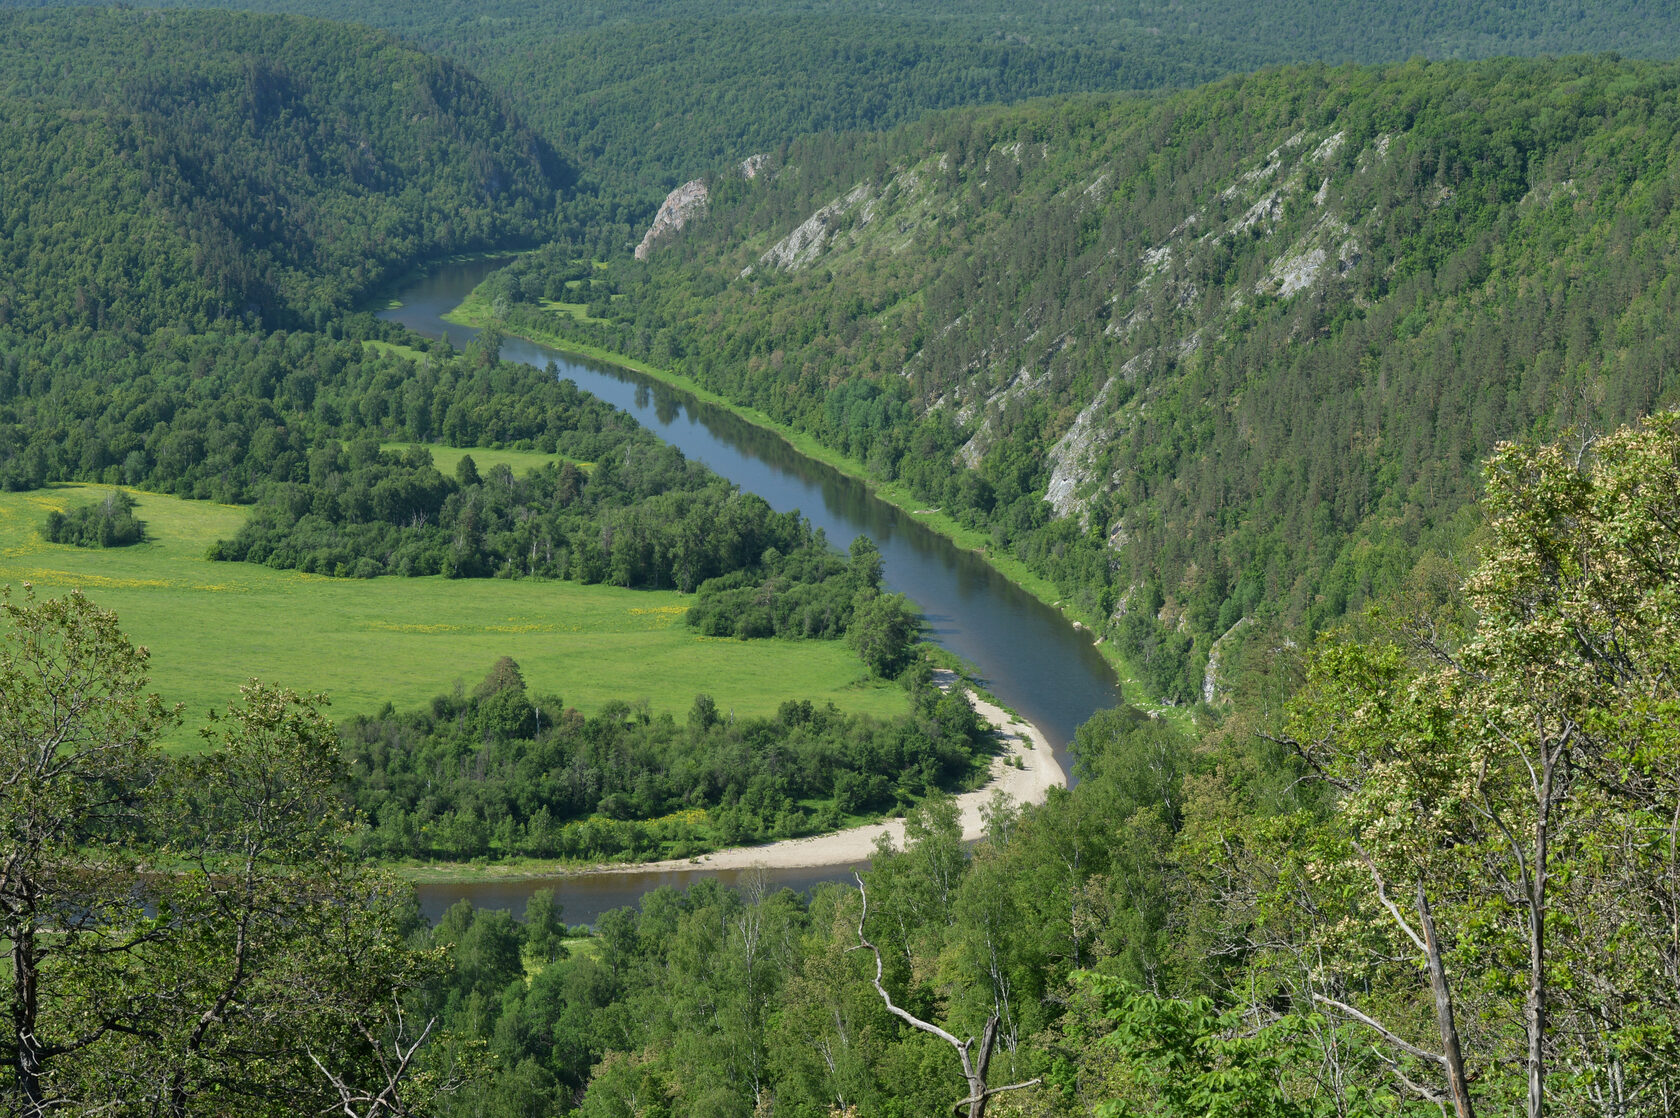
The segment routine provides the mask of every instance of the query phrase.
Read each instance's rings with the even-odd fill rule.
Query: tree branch
[[[1390,1044],[1415,1057],[1433,1062],[1444,1069],[1447,1061],[1443,1055],[1429,1051],[1402,1039],[1379,1022],[1351,1006],[1321,994],[1314,992],[1312,996],[1313,1000],[1329,1006],[1363,1024],[1377,1032]]]
[[[959,1041],[954,1035],[931,1023],[918,1018],[894,1004],[882,982],[883,964],[879,949],[865,937],[864,926],[868,911],[867,892],[860,875],[854,871],[862,902],[857,929],[860,949],[868,949],[876,960],[876,969],[873,984],[890,1013],[916,1028],[945,1040],[957,1051],[968,1086],[968,1096],[952,1105],[959,1114],[967,1106],[969,1118],[983,1118],[987,1101],[994,1095],[1040,1084],[1039,1079],[993,1088],[986,1087],[986,1077],[999,1019],[995,1013],[988,1019],[983,1034],[977,1062],[970,1056],[976,1038]]]
[[[1400,928],[1414,943],[1419,950],[1427,953],[1427,947],[1423,937],[1416,932],[1405,919],[1398,908],[1388,896],[1384,880],[1374,861],[1365,849],[1358,842],[1353,842],[1352,846],[1367,866],[1373,877],[1379,899]]]
[[[956,1048],[963,1057],[965,1066],[968,1062],[967,1054],[972,1038],[967,1042],[959,1041],[954,1035],[931,1023],[918,1018],[894,1004],[882,982],[883,968],[882,957],[877,947],[865,938],[864,925],[867,915],[867,894],[860,875],[853,871],[863,900],[857,930],[860,948],[870,950],[876,960],[876,972],[872,983],[883,1000],[889,1012],[917,1029],[939,1037]]]

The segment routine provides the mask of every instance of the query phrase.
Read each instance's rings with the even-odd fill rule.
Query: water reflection
[[[758,876],[772,892],[786,887],[807,894],[820,883],[850,878],[845,866],[797,869],[693,870],[650,872],[572,874],[548,878],[463,883],[444,886],[419,886],[418,891],[422,914],[435,923],[452,904],[464,898],[479,908],[509,910],[521,916],[532,892],[551,888],[562,907],[563,917],[568,924],[593,924],[603,912],[638,903],[644,894],[662,886],[684,889],[704,878],[712,878],[729,887],[742,886]]]

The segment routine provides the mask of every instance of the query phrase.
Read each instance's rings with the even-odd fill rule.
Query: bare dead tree
[[[1431,911],[1421,875],[1417,881],[1416,903],[1421,931],[1414,929],[1388,894],[1385,882],[1374,861],[1355,843],[1373,875],[1379,899],[1402,932],[1409,938],[1425,957],[1442,1045],[1442,1052],[1432,1052],[1407,1042],[1372,1017],[1343,1002],[1315,993],[1313,999],[1375,1030],[1394,1048],[1438,1066],[1448,1081],[1450,1096],[1457,1118],[1474,1118],[1474,1110],[1454,1016],[1453,1002]],[[1428,1098],[1434,1093],[1420,1088],[1402,1076],[1408,1087]],[[1397,1065],[1390,1066],[1398,1074]]]
[[[425,1044],[436,1024],[436,1018],[430,1019],[418,1036],[405,1045],[405,1027],[403,1011],[399,1005],[395,1008],[396,1028],[387,1046],[367,1023],[358,1023],[357,1028],[374,1053],[378,1067],[376,1081],[369,1087],[358,1086],[332,1070],[312,1050],[308,1053],[311,1060],[339,1096],[340,1106],[332,1112],[341,1113],[348,1118],[406,1118],[412,1112],[402,1098],[401,1087],[409,1072],[415,1057]]]
[[[969,1095],[953,1104],[952,1110],[960,1115],[967,1108],[968,1118],[983,1118],[988,1101],[992,1096],[1041,1084],[1040,1078],[998,1087],[987,1087],[987,1072],[996,1041],[999,1019],[995,1013],[987,1019],[975,1053],[976,1038],[961,1039],[936,1025],[917,1017],[895,1004],[882,982],[883,964],[879,949],[865,937],[864,926],[868,913],[867,893],[860,875],[853,873],[863,901],[857,928],[859,945],[851,950],[868,949],[875,958],[876,968],[873,984],[890,1013],[917,1029],[942,1039],[956,1049],[968,1087]]]

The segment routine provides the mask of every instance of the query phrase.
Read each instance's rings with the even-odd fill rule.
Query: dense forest
[[[255,681],[204,724],[197,751],[156,746],[184,717],[149,692],[147,657],[93,601],[0,588],[0,1107],[24,1115],[660,1116],[1063,1116],[1672,1115],[1679,1109],[1680,451],[1674,294],[1679,23],[1671,7],[1628,2],[1066,4],[636,0],[615,6],[255,0],[270,13],[0,10],[0,487],[17,492],[82,480],[248,506],[249,520],[205,556],[337,577],[569,579],[684,592],[688,631],[703,638],[840,640],[908,693],[907,715],[875,720],[789,696],[774,716],[737,718],[703,693],[675,717],[626,695],[587,716],[529,688],[511,658],[422,707],[330,722],[325,699]],[[1073,742],[1077,780],[1036,806],[992,800],[980,842],[965,845],[950,791],[971,787],[994,748],[963,697],[931,686],[914,605],[883,590],[880,553],[864,538],[843,554],[807,522],[728,485],[553,373],[500,361],[497,328],[457,350],[353,310],[393,277],[450,253],[534,246],[479,293],[510,328],[638,356],[816,438],[1058,587],[1066,607],[1125,650],[1152,695],[1196,708],[1176,722],[1127,706],[1095,713]],[[455,905],[432,927],[381,862],[674,857],[903,812],[906,829],[851,880],[802,892],[702,882],[570,929],[552,892],[515,914]],[[46,545],[149,546],[127,493],[33,520]],[[628,252],[668,188],[703,174],[706,211],[638,262]],[[435,465],[428,444],[543,453],[541,469]]]
[[[1680,651],[1673,627],[1680,576],[1680,415],[1671,413],[1592,443],[1502,447],[1488,463],[1477,561],[1422,566],[1394,598],[1276,666],[1296,684],[1281,708],[1253,703],[1196,742],[1134,709],[1101,712],[1078,731],[1079,783],[1038,807],[994,806],[983,842],[965,851],[950,800],[927,799],[910,814],[903,848],[884,845],[854,886],[829,884],[807,898],[786,890],[664,889],[600,919],[591,937],[571,936],[551,893],[534,896],[522,922],[461,903],[430,929],[385,901],[375,879],[334,855],[344,817],[333,787],[395,733],[439,733],[424,755],[445,772],[452,721],[512,747],[537,708],[505,663],[466,701],[443,699],[432,715],[363,722],[346,754],[309,700],[254,688],[212,730],[212,750],[197,758],[158,757],[145,740],[170,713],[142,699],[144,659],[83,599],[8,603],[4,713],[41,727],[18,744],[70,743],[48,774],[8,766],[0,820],[15,851],[4,929],[38,977],[8,1009],[29,1027],[8,1037],[15,1087],[41,1102],[151,1114],[162,1092],[180,1113],[283,1113],[385,1091],[395,1114],[937,1114],[971,1095],[962,1053],[985,1065],[978,1113],[1301,1116],[1407,1113],[1671,1114],[1679,1046],[1671,948],[1677,866],[1672,839]],[[488,795],[509,793],[541,739],[460,767]],[[192,852],[187,874],[144,873],[150,850]],[[82,922],[72,937],[42,928],[68,902]],[[702,702],[680,734],[716,732]],[[389,795],[421,775],[388,768]],[[821,720],[817,712],[785,710],[777,722]],[[632,718],[594,732],[636,736]],[[124,948],[120,976],[99,952]]]
[[[469,74],[375,32],[318,21],[185,12],[110,11],[49,14],[0,13],[0,173],[8,187],[0,201],[0,323],[31,332],[88,329],[146,333],[165,326],[198,331],[251,325],[322,328],[383,280],[433,256],[539,239],[553,232],[553,209],[574,175],[543,138],[518,121],[505,101]]]
[[[954,790],[985,773],[992,739],[962,694],[933,687],[926,670],[905,676],[915,711],[893,722],[878,722],[798,700],[785,701],[775,718],[737,719],[700,694],[683,723],[617,702],[587,718],[555,697],[529,696],[515,662],[503,659],[471,693],[439,696],[428,710],[352,719],[343,727],[346,793],[367,824],[360,846],[370,856],[465,860],[519,856],[583,860],[689,856],[702,850],[830,830],[869,813],[908,809],[941,790]]]
[[[1568,0],[1432,0],[1396,6],[1369,0],[1327,5],[1300,0],[1256,6],[1242,0],[1136,1],[1101,5],[1052,0],[1031,4],[973,0],[935,5],[831,0],[793,5],[770,0],[646,0],[602,6],[499,0],[417,4],[369,0],[162,0],[153,7],[223,7],[305,15],[381,27],[468,68],[510,98],[524,118],[576,162],[590,186],[568,228],[617,254],[634,242],[665,191],[687,179],[780,147],[805,132],[889,129],[932,110],[1075,92],[1182,88],[1271,64],[1311,60],[1368,62],[1614,51],[1637,58],[1669,58],[1680,50],[1680,18],[1669,6],[1629,0],[1583,4]],[[0,0],[0,6],[41,7],[35,0]]]
[[[548,304],[549,257],[528,256],[482,290],[515,329],[578,339],[647,359],[820,439],[1050,578],[1092,625],[1116,637],[1153,693],[1181,703],[1207,697],[1203,668],[1215,640],[1244,622],[1243,640],[1263,643],[1323,627],[1395,587],[1421,554],[1460,546],[1478,462],[1499,439],[1629,420],[1674,397],[1680,345],[1673,334],[1675,67],[1580,59],[1270,71],[1165,99],[1087,98],[941,115],[884,135],[801,139],[755,178],[714,177],[707,213],[641,261],[625,261]]]

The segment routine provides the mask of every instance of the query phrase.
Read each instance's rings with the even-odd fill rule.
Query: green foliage
[[[371,31],[307,20],[214,13],[83,12],[0,13],[0,167],[8,187],[0,204],[0,321],[29,331],[83,329],[148,332],[163,326],[200,330],[250,324],[321,327],[380,281],[423,258],[536,238],[569,173],[543,140],[512,118],[504,103],[467,74]]]
[[[7,565],[0,579],[29,579],[44,596],[87,586],[103,606],[119,612],[132,639],[150,648],[152,677],[158,692],[196,712],[214,709],[256,671],[287,681],[307,681],[332,695],[336,717],[426,705],[442,681],[453,681],[467,664],[488,668],[501,654],[515,657],[533,693],[559,692],[586,714],[611,701],[647,701],[653,713],[668,711],[681,720],[699,691],[713,695],[723,715],[772,716],[789,695],[889,719],[910,709],[904,689],[874,680],[842,641],[719,641],[699,638],[682,623],[688,599],[672,591],[642,591],[548,580],[334,579],[248,564],[212,563],[204,557],[212,543],[235,535],[248,509],[136,491],[137,514],[148,523],[148,539],[137,547],[101,550],[46,547],[36,531],[45,506],[103,500],[107,488],[66,486],[32,493],[0,493],[0,550],[25,558]],[[166,729],[161,742],[167,749],[199,749],[196,732]]]
[[[1436,1008],[1410,934],[1426,895],[1465,1049],[1477,1113],[1523,1113],[1524,1002],[1544,1006],[1539,1048],[1547,1109],[1592,1112],[1604,1083],[1636,1110],[1672,1089],[1675,1009],[1664,966],[1670,940],[1676,710],[1680,419],[1667,415],[1585,445],[1500,448],[1490,464],[1482,563],[1466,581],[1438,563],[1421,567],[1386,613],[1363,622],[1363,639],[1323,642],[1285,719],[1246,709],[1194,747],[1163,722],[1134,711],[1103,712],[1079,731],[1080,783],[1036,809],[993,805],[986,839],[965,852],[950,803],[930,799],[909,816],[902,850],[884,842],[868,872],[868,937],[882,950],[882,981],[898,1004],[963,1036],[999,1018],[993,1085],[1042,1076],[1028,1103],[1034,1113],[1355,1115],[1433,1111],[1440,1086]],[[567,959],[549,969],[574,995],[565,1076],[590,1063],[585,1112],[626,1113],[651,1098],[669,1114],[730,1113],[937,1112],[958,1094],[948,1049],[889,1015],[871,986],[874,960],[857,952],[858,897],[844,888],[821,889],[808,903],[729,895],[710,883],[687,894],[654,893],[640,912],[602,918],[598,960]]]
[[[821,544],[814,542],[787,554],[766,549],[758,566],[711,579],[700,585],[694,605],[688,610],[687,623],[705,635],[750,638],[770,636],[835,640],[846,635],[854,620],[854,601],[860,591],[877,588],[881,571],[861,571]]]
[[[921,626],[920,615],[902,594],[884,595],[863,591],[854,604],[854,615],[848,631],[848,640],[864,662],[876,675],[895,679],[910,663],[914,646],[919,639]]]
[[[0,653],[0,835],[8,867],[0,880],[0,947],[7,965],[0,981],[0,1042],[5,1048],[0,1097],[10,1111],[35,1118],[51,1108],[75,1106],[82,1092],[75,1069],[115,1026],[136,1027],[150,1007],[127,998],[125,989],[154,934],[136,891],[136,858],[127,841],[138,828],[144,796],[155,780],[153,739],[180,714],[144,692],[147,653],[127,642],[112,616],[78,595],[37,601],[30,589],[15,603],[9,586],[0,591],[5,627]]]
[[[398,1006],[426,963],[401,944],[399,895],[387,881],[345,862],[340,842],[347,824],[335,790],[336,738],[315,701],[253,683],[214,733],[218,747],[190,761],[170,761],[152,749],[157,732],[180,716],[144,693],[146,652],[127,643],[112,616],[79,596],[15,603],[7,592],[0,664],[0,820],[7,856],[0,934],[5,960],[0,1016],[7,1056],[0,1074],[0,1104],[27,1118],[65,1111],[131,1113],[276,1115],[337,1106],[327,1067],[354,1093],[374,1084],[401,1099],[404,1076],[384,1077],[377,1050],[403,1036]]]
[[[1529,1091],[1564,1096],[1580,1088],[1578,1067],[1598,1078],[1632,1075],[1625,1096],[1651,1099],[1668,1090],[1674,1040],[1667,995],[1651,992],[1670,936],[1641,915],[1669,903],[1652,897],[1676,872],[1672,845],[1673,782],[1680,758],[1673,714],[1680,706],[1672,668],[1680,654],[1675,609],[1680,590],[1680,536],[1674,511],[1680,470],[1680,417],[1667,413],[1572,451],[1564,446],[1502,446],[1488,464],[1484,555],[1462,589],[1475,621],[1467,632],[1426,613],[1400,615],[1375,639],[1326,644],[1293,706],[1289,735],[1314,768],[1341,791],[1334,832],[1323,848],[1324,877],[1426,899],[1450,952],[1451,993],[1461,1016],[1465,1058],[1481,1094],[1523,1096],[1521,1079],[1492,1069],[1533,1061]],[[1370,979],[1366,951],[1386,937],[1400,952],[1424,913],[1421,898],[1416,916],[1366,902],[1364,922],[1350,914],[1323,966],[1323,982],[1354,1002]],[[1608,1050],[1578,1041],[1584,1019],[1612,1040]]]
[[[115,491],[102,502],[71,509],[67,512],[48,511],[42,535],[50,542],[86,547],[119,547],[138,543],[144,536],[145,524],[134,517],[135,499],[126,492]]]
[[[1205,0],[1168,6],[1132,2],[1104,7],[1062,2],[1028,5],[972,0],[938,6],[835,0],[798,5],[718,0],[533,8],[516,0],[497,0],[467,8],[373,0],[161,0],[157,6],[221,6],[296,13],[387,28],[465,66],[507,94],[527,120],[575,157],[601,189],[569,205],[569,225],[616,256],[633,244],[667,188],[756,153],[775,152],[798,134],[887,129],[934,110],[1075,92],[1180,88],[1271,64],[1314,60],[1363,62],[1619,51],[1631,57],[1672,58],[1680,39],[1674,13],[1630,0],[1581,5],[1562,0],[1479,0],[1475,3],[1413,2],[1401,9],[1367,0],[1327,7],[1305,0],[1256,7],[1241,0]]]
[[[1081,977],[1098,1000],[1112,1029],[1103,1042],[1121,1053],[1123,1081],[1137,1093],[1128,1098],[1106,1102],[1095,1109],[1098,1118],[1144,1113],[1169,1118],[1299,1118],[1328,1111],[1293,1099],[1283,1080],[1310,1051],[1302,1041],[1305,1022],[1286,1016],[1255,1031],[1248,1028],[1241,1006],[1221,1013],[1207,996],[1178,1001],[1133,988],[1106,976],[1086,974]]]
[[[562,907],[556,900],[552,890],[544,889],[533,893],[527,904],[523,922],[526,949],[532,959],[545,965],[565,956],[566,949],[563,943],[567,930],[562,920]]]
[[[689,855],[718,846],[793,836],[831,828],[812,807],[831,801],[834,819],[910,804],[941,789],[961,786],[983,762],[990,734],[961,695],[944,694],[923,681],[912,693],[913,713],[887,722],[801,701],[785,701],[774,718],[723,718],[708,695],[697,696],[686,723],[617,701],[588,718],[552,696],[528,696],[513,662],[504,658],[472,693],[436,697],[428,711],[353,718],[344,727],[347,773],[344,790],[370,824],[358,842],[372,856],[459,860],[518,856],[591,860]]]
[[[641,262],[616,264],[590,286],[611,285],[610,321],[596,324],[514,301],[506,320],[643,358],[809,435],[902,486],[1053,582],[1067,601],[1122,648],[1155,693],[1181,703],[1201,698],[1212,643],[1246,617],[1245,641],[1321,629],[1398,587],[1420,554],[1458,547],[1473,521],[1474,464],[1502,438],[1626,422],[1675,394],[1669,276],[1676,265],[1674,66],[1577,59],[1272,70],[1165,98],[1092,97],[944,114],[882,134],[803,137],[752,178],[714,174],[708,212]],[[548,265],[538,256],[513,266],[522,291],[542,286]]]
[[[762,553],[822,548],[807,523],[793,514],[775,515],[759,497],[744,494],[575,389],[565,391],[582,415],[555,417],[549,427],[562,431],[557,444],[573,454],[586,450],[601,461],[586,474],[568,460],[516,478],[506,466],[479,477],[470,455],[462,458],[453,481],[436,472],[424,447],[388,453],[365,441],[345,448],[330,441],[311,452],[308,480],[271,486],[235,539],[218,544],[212,557],[331,574],[472,577],[536,576],[633,587],[690,591],[705,580],[742,568],[753,569]]]

